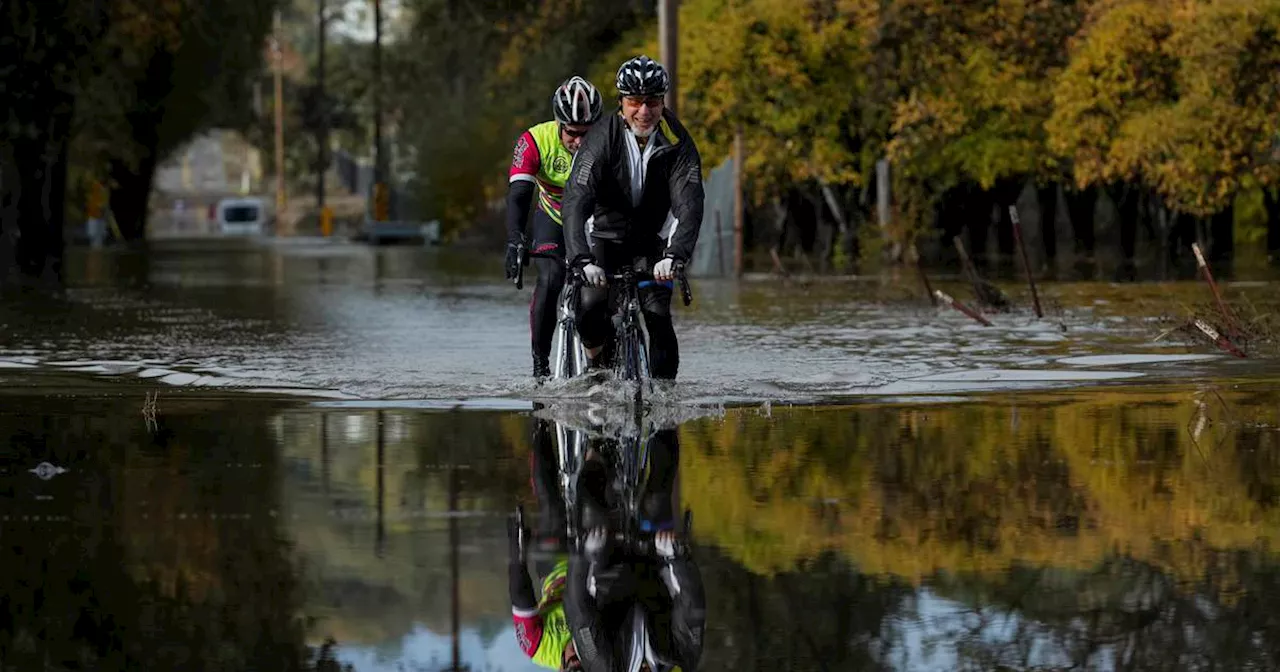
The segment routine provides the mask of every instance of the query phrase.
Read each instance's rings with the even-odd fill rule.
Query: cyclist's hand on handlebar
[[[583,279],[587,285],[597,287],[604,287],[607,283],[607,277],[604,269],[597,265],[592,263],[588,263],[582,269]]]
[[[666,281],[673,280],[675,276],[675,272],[676,260],[672,258],[668,257],[656,263],[653,268],[653,275],[656,281]]]
[[[525,245],[525,241],[523,235],[521,237],[509,240],[506,245],[506,252],[504,266],[506,280],[511,280],[516,278],[519,270],[520,258],[520,251]]]

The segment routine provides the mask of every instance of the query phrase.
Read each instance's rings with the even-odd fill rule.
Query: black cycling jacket
[[[562,212],[568,260],[576,265],[595,260],[587,241],[587,219],[593,217],[591,235],[602,239],[624,241],[658,236],[669,212],[679,221],[670,234],[663,254],[684,262],[690,259],[701,228],[704,204],[700,154],[688,132],[669,110],[664,110],[658,127],[648,140],[655,145],[646,167],[642,193],[638,205],[633,205],[630,161],[626,144],[634,141],[621,114],[607,115],[592,125],[575,157],[562,204]]]

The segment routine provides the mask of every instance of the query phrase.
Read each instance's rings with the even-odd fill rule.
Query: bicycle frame
[[[634,264],[623,268],[621,272],[609,275],[609,280],[619,282],[623,288],[619,303],[622,318],[616,330],[616,340],[622,359],[618,370],[624,380],[640,382],[651,377],[649,345],[649,334],[640,303],[640,290],[650,286],[660,285],[674,290],[675,281],[657,281],[650,273],[639,271]],[[683,265],[678,263],[675,267],[675,274],[679,281],[683,302],[687,307],[692,301],[692,295]],[[638,383],[636,394],[638,404],[640,401],[640,387]]]
[[[587,363],[586,353],[577,330],[576,315],[580,286],[561,257],[536,251],[529,253],[522,244],[517,247],[517,273],[514,283],[518,289],[523,289],[525,259],[537,257],[551,259],[559,263],[565,271],[566,280],[557,299],[557,325],[553,335],[551,371],[553,380],[564,380],[578,375],[585,371]]]
[[[576,312],[580,285],[570,277],[565,283],[557,303],[557,327],[553,337],[553,352],[554,360],[552,370],[553,379],[562,380],[576,376],[585,371],[587,364],[586,351],[582,344],[576,325]]]

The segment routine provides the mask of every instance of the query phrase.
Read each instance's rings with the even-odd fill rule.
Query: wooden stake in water
[[[1196,258],[1198,267],[1210,287],[1222,316],[1227,327],[1233,335],[1238,335],[1239,331],[1234,316],[1225,304],[1206,260],[1198,243],[1192,243],[1191,247]]]
[[[1029,284],[1033,300],[1033,305],[1037,318],[1043,318],[1043,313],[1040,304],[1032,270],[1029,263],[1029,260],[1021,232],[1021,227],[1016,205],[1010,205],[1009,208],[1013,230],[1014,237],[1019,249],[1021,260],[1027,275],[1027,279]]]
[[[1246,358],[1246,354],[1241,351],[1228,339],[1224,336],[1219,334],[1216,330],[1202,320],[1196,319],[1193,325],[1212,340],[1220,348],[1240,358]]]
[[[924,267],[922,258],[913,245],[912,250],[915,260],[917,269],[927,294],[934,308],[938,306],[938,300],[934,292]]]
[[[1010,303],[1007,297],[994,285],[981,278],[976,267],[968,254],[959,236],[954,236],[953,241],[958,253],[965,273],[971,283],[978,302],[1002,311],[1007,309]]]
[[[950,296],[941,290],[934,290],[934,296],[938,299],[970,317],[984,326],[993,326],[990,322],[980,314],[969,307]]]

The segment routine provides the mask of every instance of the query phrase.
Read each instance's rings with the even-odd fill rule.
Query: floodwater
[[[695,282],[695,305],[676,309],[682,349],[681,382],[648,417],[679,436],[677,499],[693,513],[695,554],[707,587],[708,628],[701,670],[1278,669],[1280,625],[1272,615],[1280,584],[1280,369],[1264,345],[1244,360],[1170,332],[1158,318],[1208,302],[1201,284],[1055,283],[1040,287],[1049,316],[995,315],[990,329],[924,302],[911,275],[892,280]],[[535,423],[612,423],[616,404],[577,388],[537,388],[529,379],[524,293],[501,282],[497,263],[437,250],[298,243],[258,246],[189,240],[156,248],[149,255],[80,251],[70,259],[65,292],[8,292],[0,303],[0,601],[0,670],[534,670],[516,646],[507,594],[505,517],[519,501],[536,512],[529,465]],[[1255,316],[1277,310],[1276,284],[1259,279],[1226,286],[1229,298]],[[937,277],[935,284],[968,301],[963,285]]]
[[[439,249],[369,247],[308,241],[282,241],[259,246],[211,239],[157,244],[151,254],[78,250],[68,262],[68,288],[63,295],[7,295],[0,305],[0,372],[18,367],[89,373],[161,387],[206,387],[287,391],[338,398],[516,408],[533,396],[577,396],[581,390],[535,389],[531,377],[527,309],[530,292],[501,281],[500,260]],[[1138,284],[1070,283],[1041,287],[1047,319],[1037,321],[1030,311],[992,317],[995,327],[983,327],[956,311],[935,309],[924,298],[914,274],[900,278],[811,282],[694,280],[694,305],[674,307],[682,352],[679,400],[702,403],[809,403],[861,395],[913,395],[1001,389],[1044,389],[1089,383],[1215,373],[1256,374],[1276,360],[1235,361],[1217,348],[1161,336],[1161,318],[1210,301],[1208,290],[1198,282]],[[1280,315],[1280,294],[1273,283],[1251,282],[1227,290],[1255,315]],[[966,286],[936,277],[933,282],[961,300],[972,301]],[[1014,298],[1028,294],[1016,283],[1004,284]]]

